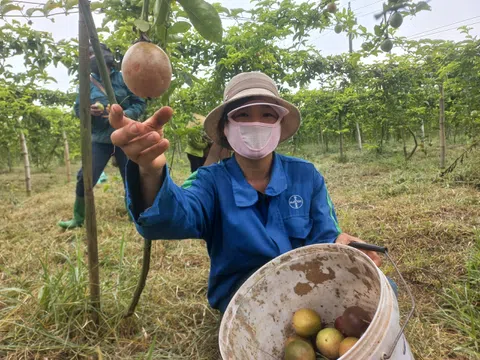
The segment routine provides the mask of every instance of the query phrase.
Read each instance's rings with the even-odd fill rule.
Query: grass
[[[89,320],[88,277],[84,229],[64,232],[55,225],[57,221],[71,216],[75,183],[66,184],[63,167],[51,173],[32,173],[33,196],[25,198],[22,169],[17,167],[14,172],[0,176],[0,359],[218,359],[217,337],[220,315],[208,306],[206,298],[209,261],[203,241],[194,240],[153,242],[150,274],[135,315],[128,319],[121,318],[130,303],[140,271],[143,241],[127,218],[124,206],[121,180],[115,168],[108,168],[109,181],[95,189],[102,298],[101,325],[97,331]],[[298,154],[315,163],[325,176],[343,230],[373,243],[386,246],[415,295],[418,309],[407,327],[407,337],[417,359],[480,359],[479,269],[480,237],[480,158],[471,156],[445,179],[438,180],[437,157],[432,148],[429,154],[417,153],[409,163],[404,162],[401,152],[393,150],[381,156],[370,153],[347,152],[348,162],[339,163],[337,154],[320,154],[314,146],[304,146]],[[173,177],[179,184],[189,175],[186,159],[181,158],[173,167]],[[402,313],[408,313],[409,301],[400,285],[400,305]],[[462,151],[458,148],[449,148],[449,161]],[[395,279],[392,266],[385,262],[383,270]]]

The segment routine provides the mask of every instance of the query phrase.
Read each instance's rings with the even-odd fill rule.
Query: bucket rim
[[[292,258],[293,255],[306,255],[314,251],[332,252],[337,253],[341,250],[341,252],[350,254],[359,257],[368,264],[375,275],[375,279],[379,284],[380,293],[375,311],[372,317],[372,324],[378,313],[378,305],[384,291],[381,285],[381,271],[373,261],[366,254],[359,250],[344,244],[326,243],[322,244],[313,244],[293,249],[271,260],[258,269],[253,273],[249,277],[239,288],[230,301],[226,309],[222,318],[219,330],[219,340],[218,340],[221,358],[224,359],[229,359],[224,348],[228,346],[227,338],[228,330],[228,326],[234,319],[239,308],[238,301],[247,291],[240,291],[246,288],[250,289],[264,279],[266,273]]]

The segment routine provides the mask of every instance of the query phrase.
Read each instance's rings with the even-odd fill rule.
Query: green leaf
[[[228,15],[230,15],[230,12],[228,8],[224,7],[219,3],[215,3],[213,4],[212,4],[219,14],[220,13],[224,13]]]
[[[3,15],[11,11],[15,11],[22,10],[22,7],[18,6],[19,5],[8,4],[7,5],[1,6],[0,7],[0,14]]]
[[[43,13],[43,10],[39,8],[30,8],[26,10],[26,11],[27,16],[31,16],[35,13],[33,12],[39,11]]]
[[[66,2],[65,9],[68,10],[73,8],[73,7],[78,5],[78,0],[67,0]]]
[[[92,12],[93,11],[101,8],[105,6],[104,5],[103,2],[93,2],[90,4],[90,8]]]
[[[150,23],[141,19],[137,19],[134,21],[134,25],[142,32],[147,32],[150,28]]]
[[[178,1],[187,13],[190,20],[195,28],[200,34],[204,38],[213,42],[220,42],[222,39],[223,32],[221,20],[218,13],[212,5],[202,0],[178,0]]]
[[[179,34],[168,34],[167,37],[167,42],[169,43],[173,42],[173,43],[177,42],[181,42],[183,40],[183,36]]]
[[[162,25],[166,24],[169,12],[170,6],[170,1],[168,0],[156,0],[154,8],[154,23],[157,28]]]
[[[431,10],[430,4],[429,6],[428,3],[424,1],[421,1],[416,4],[416,11],[419,12],[417,11],[427,10]]]
[[[166,105],[167,104],[168,104],[170,96],[172,95],[174,91],[179,85],[179,81],[176,79],[177,80],[173,80],[169,87],[167,91],[161,98],[161,103]]]
[[[174,34],[183,33],[187,31],[191,28],[191,24],[187,22],[183,21],[178,21],[172,26],[168,29],[168,33],[170,34]]]
[[[236,9],[232,9],[231,8],[230,13],[232,17],[236,17],[238,15],[243,12],[245,12],[245,10],[241,8],[234,8]]]
[[[47,1],[47,2],[44,6],[43,11],[46,15],[47,14],[52,10],[56,8],[57,8],[61,7],[61,3],[56,3],[55,1],[49,0],[51,1]]]
[[[188,14],[184,11],[182,10],[178,10],[176,14],[178,18],[179,17],[188,18]]]

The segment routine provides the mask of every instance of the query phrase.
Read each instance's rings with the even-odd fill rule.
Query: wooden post
[[[29,157],[27,144],[26,143],[26,138],[21,128],[20,130],[20,140],[23,158],[24,162],[25,176],[26,192],[27,196],[31,196],[31,173]],[[20,120],[18,120],[19,125],[20,124]]]
[[[440,168],[443,169],[445,168],[446,147],[445,130],[445,120],[444,97],[444,90],[443,83],[441,83],[440,85],[439,83],[440,97],[439,108],[440,112],[439,121],[439,129],[440,151]]]
[[[360,126],[357,120],[356,123],[356,131],[358,147],[359,151],[362,151],[362,142]]]
[[[359,151],[362,151],[362,141],[361,137],[360,126],[357,120],[355,121],[356,125],[356,137]],[[349,53],[351,54],[353,51],[353,42],[352,35],[353,34],[349,33]],[[351,8],[351,4],[349,1],[348,6],[348,7],[349,12]],[[355,21],[356,23],[356,18]]]
[[[10,174],[13,170],[13,164],[12,157],[9,145],[7,145],[7,157],[8,171]]]
[[[67,180],[68,184],[71,180],[70,161],[69,150],[69,146],[67,136],[65,130],[62,130],[62,135],[64,142],[64,159],[66,168]]]
[[[338,115],[339,136],[340,160],[341,161],[345,160],[344,159],[343,139],[343,126],[342,122],[343,112],[342,110]]]
[[[82,153],[82,163],[85,195],[86,223],[90,288],[90,293],[92,310],[92,320],[98,327],[99,323],[100,301],[100,290],[97,237],[97,230],[95,214],[95,208],[93,188],[91,133],[90,96],[90,81],[89,56],[88,51],[89,45],[88,34],[82,7],[80,7],[79,28],[79,80],[80,102],[81,137]]]

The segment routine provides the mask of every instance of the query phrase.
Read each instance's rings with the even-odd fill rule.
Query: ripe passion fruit
[[[172,69],[170,61],[166,53],[159,47],[152,43],[141,41],[131,46],[127,51],[123,59],[121,69],[125,83],[132,92],[137,96],[145,98],[149,97],[152,98],[161,96],[170,86],[172,75]]]

